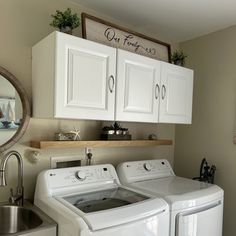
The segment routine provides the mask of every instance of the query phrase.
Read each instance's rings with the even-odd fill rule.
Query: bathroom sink
[[[12,234],[21,232],[26,230],[33,229],[41,225],[43,222],[39,216],[31,210],[23,207],[15,206],[0,206],[0,235]]]
[[[36,207],[27,201],[26,200],[24,206],[19,206],[11,205],[0,203],[0,236],[7,235],[11,236],[20,235],[33,235],[41,230],[47,229],[53,232],[56,232],[56,223],[52,220]],[[51,235],[57,235],[54,233]],[[36,234],[39,235],[41,234]]]

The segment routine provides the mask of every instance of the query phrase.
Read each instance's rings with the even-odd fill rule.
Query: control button
[[[83,171],[77,171],[75,175],[77,179],[78,178],[80,180],[85,180],[86,178],[86,173]]]
[[[146,171],[151,171],[152,168],[150,164],[148,163],[144,163],[144,165],[143,166]]]

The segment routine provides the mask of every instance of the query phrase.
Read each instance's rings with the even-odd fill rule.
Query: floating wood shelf
[[[99,140],[95,141],[31,141],[31,147],[41,149],[50,149],[55,148],[53,149],[72,148],[76,148],[95,147],[126,147],[143,146],[147,146],[168,145],[172,145],[172,140],[128,140],[110,141]]]

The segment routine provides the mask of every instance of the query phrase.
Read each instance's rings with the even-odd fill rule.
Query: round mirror
[[[25,91],[22,86],[16,78],[9,72],[5,68],[0,67],[0,152],[4,151],[16,143],[22,136],[26,130],[29,122],[30,116],[30,108],[28,99]]]

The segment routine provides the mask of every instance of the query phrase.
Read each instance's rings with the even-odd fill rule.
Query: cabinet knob
[[[112,74],[109,78],[108,82],[108,86],[110,93],[112,93],[114,89],[115,84],[115,80],[113,75]]]

